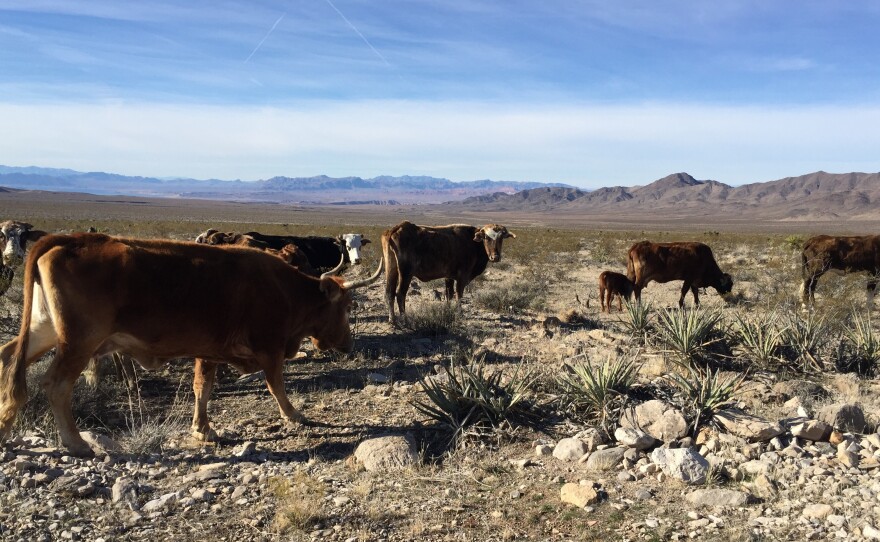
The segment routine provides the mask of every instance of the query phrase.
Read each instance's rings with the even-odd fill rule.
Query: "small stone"
[[[598,450],[590,454],[586,464],[586,468],[592,470],[599,470],[599,471],[612,469],[618,465],[624,456],[625,449],[620,447],[615,448],[609,448],[602,450]]]
[[[618,427],[614,433],[615,438],[620,445],[630,448],[634,448],[638,450],[646,450],[653,446],[656,439],[639,428],[634,428]]]
[[[572,504],[580,508],[598,502],[599,498],[597,491],[591,486],[586,486],[573,483],[568,483],[563,485],[560,491],[560,497],[562,502]]]
[[[699,484],[704,482],[709,470],[709,463],[701,455],[689,448],[670,449],[658,448],[651,453],[651,459],[668,475],[689,484]]]
[[[553,447],[545,444],[540,444],[542,445],[537,445],[535,450],[536,456],[550,456],[553,452]]]
[[[553,451],[553,456],[558,459],[565,461],[572,461],[580,459],[585,454],[589,452],[587,444],[578,438],[571,437],[562,439],[559,441]]]
[[[813,519],[824,519],[832,513],[833,509],[829,504],[810,504],[805,507],[802,513],[805,517]]]

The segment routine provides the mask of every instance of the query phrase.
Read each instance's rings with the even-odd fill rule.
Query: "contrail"
[[[325,0],[340,16],[360,37],[369,48],[390,68],[393,66],[389,63],[386,59],[367,39],[344,15],[332,2],[331,0]]]
[[[272,33],[281,21],[286,15],[286,11],[278,18],[263,38],[257,45],[251,53],[243,63],[248,63],[249,61],[260,48],[267,39]]]

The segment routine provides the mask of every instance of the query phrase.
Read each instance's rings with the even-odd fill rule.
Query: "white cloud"
[[[351,103],[313,102],[290,108],[131,104],[83,105],[0,105],[2,123],[17,129],[0,131],[0,147],[5,165],[32,165],[106,171],[133,175],[256,179],[279,175],[332,175],[427,174],[459,180],[492,179],[560,181],[589,187],[642,184],[679,170],[733,184],[768,180],[822,169],[834,171],[880,170],[880,163],[871,127],[880,122],[880,107],[734,107],[667,104],[534,106],[529,104],[440,103],[409,101],[367,101]]]

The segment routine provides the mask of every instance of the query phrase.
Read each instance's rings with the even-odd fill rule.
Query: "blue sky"
[[[0,163],[108,171],[132,175],[255,180],[276,175],[430,175],[458,180],[492,179],[564,182],[585,187],[644,184],[678,170],[735,185],[818,171],[880,171],[880,144],[875,134],[880,120],[880,4],[869,1],[608,2],[604,1],[354,0],[170,2],[109,0],[0,1]]]

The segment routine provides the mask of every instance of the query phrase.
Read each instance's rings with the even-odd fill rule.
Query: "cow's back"
[[[836,236],[821,235],[810,238],[805,244],[802,253],[805,270],[823,271],[829,269],[875,271],[880,265],[880,236]]]
[[[404,222],[383,233],[383,245],[389,245],[394,252],[399,266],[408,268],[414,276],[423,281],[454,277],[463,270],[469,270],[473,274],[480,274],[485,268],[488,260],[481,244],[474,241],[477,228],[469,225],[429,226],[418,226],[409,222]]]
[[[653,242],[643,241],[632,246],[629,252],[628,263],[628,279],[644,287],[649,281],[666,282],[674,280],[685,280],[702,282],[706,274],[714,275],[720,273],[711,250],[706,244],[695,242],[651,243]]]

